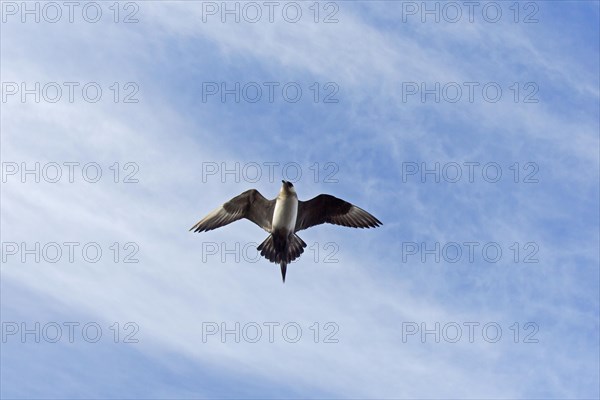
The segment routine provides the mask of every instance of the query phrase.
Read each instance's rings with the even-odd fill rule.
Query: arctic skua
[[[327,194],[321,194],[308,201],[299,201],[294,186],[291,182],[282,180],[282,186],[277,197],[272,200],[268,200],[255,189],[251,189],[233,198],[210,213],[192,227],[190,231],[198,232],[209,231],[229,224],[242,218],[246,218],[267,231],[269,235],[257,248],[266,259],[280,265],[283,283],[285,282],[286,272],[288,264],[299,257],[304,251],[306,244],[295,232],[314,226],[326,223],[356,228],[374,228],[383,224],[368,212],[348,202]]]

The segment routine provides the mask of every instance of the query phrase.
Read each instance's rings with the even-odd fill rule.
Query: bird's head
[[[282,186],[280,192],[282,194],[287,195],[292,194],[296,194],[295,189],[292,183],[288,181],[282,180]]]

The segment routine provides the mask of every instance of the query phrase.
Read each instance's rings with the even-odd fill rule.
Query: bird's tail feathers
[[[285,276],[288,264],[299,257],[304,251],[304,249],[307,245],[301,238],[294,233],[291,233],[287,238],[274,234],[269,235],[257,248],[260,252],[260,254],[272,262],[280,264],[283,280],[285,283]]]
[[[283,262],[281,262],[280,265],[281,270],[282,278],[283,283],[285,283],[285,279],[287,268],[287,263]]]

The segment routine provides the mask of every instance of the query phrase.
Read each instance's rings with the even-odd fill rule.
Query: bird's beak
[[[282,179],[282,183],[285,183],[284,179],[283,181]]]

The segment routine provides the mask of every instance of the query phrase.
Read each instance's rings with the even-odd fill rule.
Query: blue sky
[[[2,328],[0,394],[4,398],[598,398],[599,393],[599,22],[597,1],[519,2],[517,20],[515,2],[481,3],[470,23],[464,2],[452,3],[462,14],[455,23],[447,3],[427,2],[441,11],[439,24],[422,10],[424,2],[321,2],[316,23],[313,2],[297,3],[303,15],[296,24],[285,20],[280,9],[296,5],[281,1],[270,23],[264,2],[256,2],[264,18],[255,23],[202,12],[222,7],[222,2],[120,2],[118,23],[112,1],[96,3],[102,13],[98,23],[87,22],[81,13],[87,2],[78,3],[70,23],[65,5],[57,23],[46,3],[27,2],[40,10],[40,23],[17,2],[2,2],[1,49],[2,266],[1,271]],[[277,265],[225,251],[265,240],[265,232],[246,220],[202,235],[188,232],[189,227],[221,203],[253,186],[272,199],[294,165],[303,172],[295,184],[301,201],[329,192],[371,212],[385,224],[376,230],[357,230],[322,225],[299,234],[310,246],[289,268],[284,286]],[[263,97],[256,102],[205,93],[210,84],[263,87]],[[227,328],[261,326],[263,335],[255,344],[243,335],[237,343],[233,334],[203,337],[210,322]],[[23,242],[29,248],[59,242],[63,255],[54,263],[21,256]],[[21,84],[33,88],[57,82],[64,96],[54,103],[30,94],[21,102]],[[247,172],[260,165],[261,179],[204,174],[208,165],[235,167]],[[37,161],[48,172],[56,162],[63,174],[57,183],[20,174],[22,166],[32,169]],[[82,178],[80,166],[96,162],[103,174],[96,184]],[[99,262],[87,262],[79,250],[88,242],[103,250]],[[89,82],[103,90],[99,102],[85,101],[80,89]],[[93,344],[79,330],[88,323],[102,328],[102,337]],[[288,323],[301,328],[302,337],[290,344],[280,329]],[[280,89],[286,84],[303,89],[298,102],[286,101]],[[497,102],[486,100],[482,87],[503,90]],[[125,343],[126,323],[136,327],[135,343]],[[439,84],[439,103],[433,93],[421,98],[421,83],[428,90]],[[20,328],[34,329],[40,323],[39,344],[32,333],[22,338]],[[68,102],[66,82],[77,82],[73,102]],[[79,242],[70,263],[64,242]],[[58,341],[48,340],[56,323],[64,329]],[[441,177],[420,174],[422,167],[433,169],[437,163]],[[72,184],[68,179],[68,162],[78,162]],[[70,343],[65,323],[79,323]],[[440,340],[420,333],[439,327]],[[328,321],[337,342],[326,343]],[[276,324],[273,341],[268,340],[268,323]],[[268,101],[267,85],[275,85],[273,102]],[[440,261],[421,250],[437,248]],[[122,102],[136,87],[135,103]],[[123,23],[123,18],[133,12],[136,23]],[[122,262],[134,250],[137,263]],[[502,253],[497,262],[489,261],[498,247]],[[128,172],[139,182],[122,183]],[[338,22],[322,22],[333,11]],[[217,254],[206,254],[207,246],[216,246]],[[462,177],[451,182],[458,165]],[[114,183],[114,162],[121,174]],[[453,103],[457,86],[463,97]],[[462,257],[452,263],[458,245]],[[454,342],[454,326],[463,334]],[[337,102],[323,102],[329,92]],[[268,165],[277,165],[270,180]],[[495,6],[502,12],[493,23]],[[473,261],[467,243],[474,243]],[[492,341],[497,326],[503,333]]]

